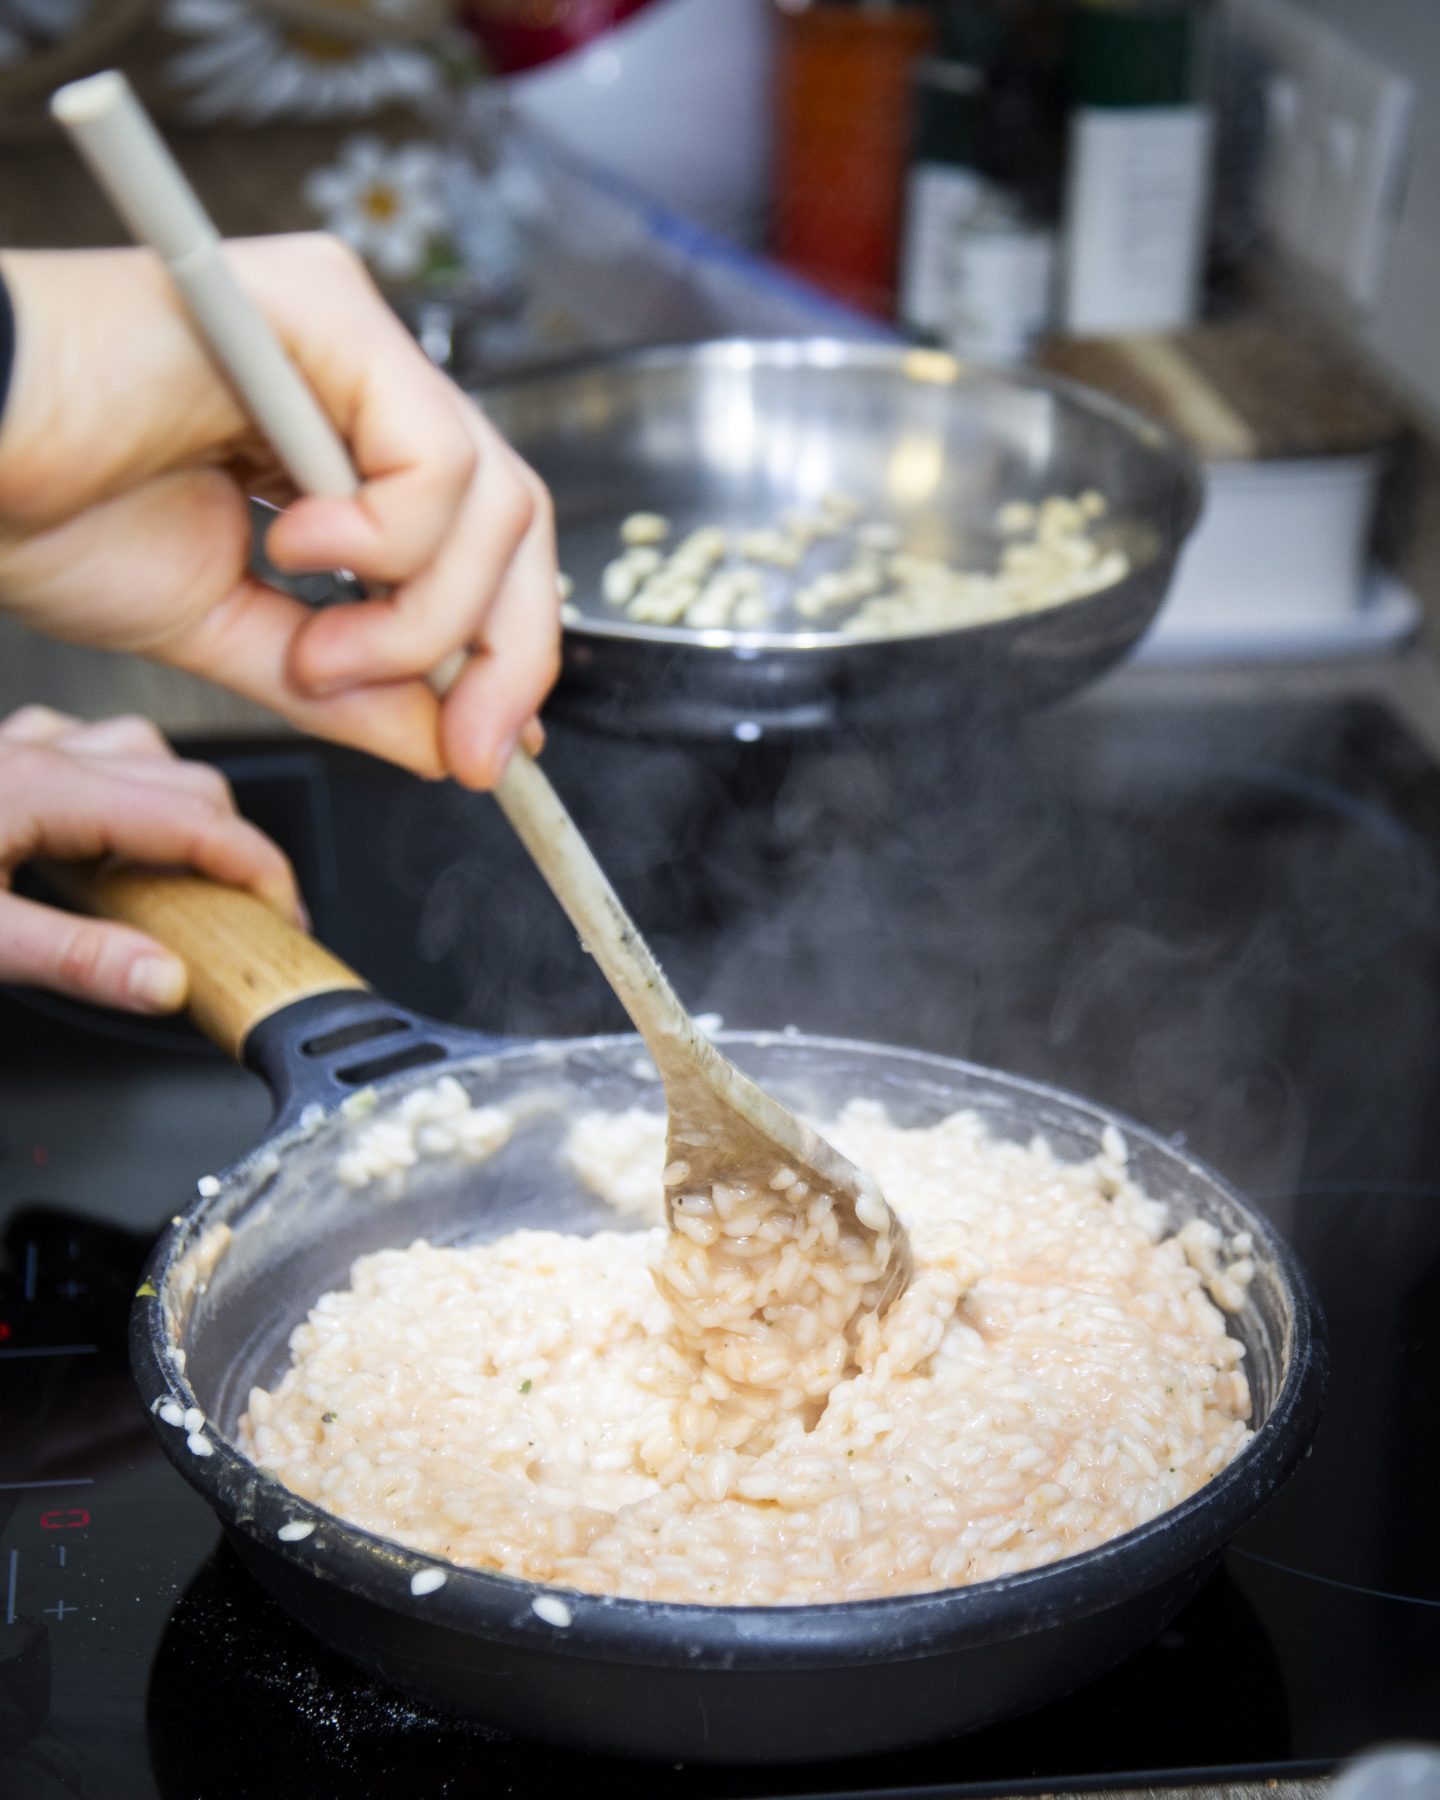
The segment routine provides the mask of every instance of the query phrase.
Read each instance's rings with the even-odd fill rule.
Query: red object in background
[[[501,75],[513,75],[541,66],[601,36],[605,31],[658,0],[462,0],[462,15]]]
[[[7,1341],[12,1334],[12,1329],[9,1323],[5,1321],[0,1321],[0,1342]]]
[[[915,62],[931,48],[934,26],[930,10],[905,4],[879,10],[820,5],[785,15],[781,34],[777,104],[777,158],[773,250],[784,264],[840,298],[876,313],[892,313],[910,123],[911,76]]]
[[[86,1509],[53,1509],[40,1514],[40,1528],[46,1531],[80,1529],[90,1526],[91,1514]]]

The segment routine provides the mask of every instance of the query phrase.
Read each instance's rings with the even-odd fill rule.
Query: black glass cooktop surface
[[[557,733],[546,762],[685,995],[735,1026],[796,1026],[966,1056],[1079,1089],[1184,1140],[1259,1200],[1309,1264],[1329,1319],[1335,1372],[1314,1453],[1166,1632],[1101,1681],[1021,1721],[919,1751],[817,1768],[739,1770],[612,1765],[607,1775],[638,1797],[1035,1790],[1314,1770],[1384,1738],[1440,1736],[1440,1435],[1432,1428],[1440,1373],[1440,770],[1393,718],[1360,704],[1057,711],[1001,740],[962,729],[905,745],[662,750]],[[155,1451],[123,1361],[124,1319],[147,1242],[196,1182],[259,1137],[268,1113],[263,1090],[176,1024],[126,1021],[16,995],[0,998],[0,1792],[7,1796],[342,1796],[548,1792],[599,1773],[593,1761],[456,1724],[366,1682],[287,1621],[222,1546],[212,1516]],[[619,1027],[613,1003],[486,800],[421,785],[351,755],[306,747],[234,744],[215,749],[248,808],[296,853],[319,933],[395,1000],[496,1031],[560,1035]]]

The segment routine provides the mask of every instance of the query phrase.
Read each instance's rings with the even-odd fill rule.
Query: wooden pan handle
[[[368,987],[354,971],[250,893],[189,874],[120,865],[49,865],[46,880],[77,908],[142,929],[180,957],[189,971],[188,1011],[196,1026],[219,1047],[238,1058],[254,1026],[293,1002],[323,992]]]

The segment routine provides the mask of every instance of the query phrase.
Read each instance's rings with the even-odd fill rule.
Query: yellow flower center
[[[268,8],[279,16],[277,21],[289,49],[310,61],[323,64],[352,61],[364,56],[376,41],[376,16],[380,9],[370,0],[268,0]],[[411,1],[414,16],[398,34],[403,38],[422,37],[436,22],[427,16],[437,10],[432,4],[416,5]],[[396,34],[387,29],[379,34],[386,39]]]
[[[361,200],[362,209],[371,219],[381,223],[387,222],[395,217],[401,209],[399,196],[394,188],[377,182],[366,189]]]
[[[287,45],[294,52],[312,63],[323,64],[347,63],[364,55],[367,46],[358,39],[333,36],[320,31],[298,26],[287,27],[284,34]]]

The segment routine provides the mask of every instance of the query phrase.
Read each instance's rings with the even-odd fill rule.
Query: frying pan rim
[[[1329,1370],[1324,1318],[1304,1266],[1274,1226],[1210,1165],[1124,1113],[1048,1083],[957,1058],[869,1041],[770,1030],[715,1033],[718,1044],[762,1048],[788,1044],[832,1054],[885,1055],[1053,1102],[1147,1143],[1235,1205],[1275,1271],[1294,1323],[1288,1359],[1270,1412],[1235,1459],[1181,1503],[1101,1545],[1031,1569],[958,1587],[865,1600],[772,1606],[714,1606],[603,1595],[454,1563],[369,1532],[295,1494],[207,1424],[211,1456],[189,1453],[184,1431],[163,1425],[155,1411],[166,1398],[195,1407],[200,1401],[169,1353],[162,1302],[168,1271],[227,1207],[244,1205],[256,1167],[277,1152],[304,1142],[338,1114],[268,1136],[218,1175],[218,1191],[194,1198],[163,1230],[146,1264],[131,1313],[130,1360],[142,1401],[165,1454],[231,1531],[241,1531],[267,1556],[279,1556],[315,1578],[360,1593],[373,1604],[469,1635],[574,1656],[670,1666],[681,1655],[689,1668],[800,1668],[915,1659],[948,1652],[960,1637],[971,1646],[1019,1637],[1107,1609],[1214,1556],[1294,1469],[1314,1432]],[[601,1034],[583,1038],[516,1039],[378,1082],[382,1094],[398,1095],[475,1064],[500,1066],[533,1054],[547,1061],[588,1052],[644,1053],[634,1034]],[[568,1628],[557,1628],[532,1611],[542,1595],[562,1601],[572,1614]],[[444,1586],[420,1597],[411,1593],[409,1578],[428,1569],[444,1573]],[[297,1543],[277,1540],[280,1524],[311,1520],[315,1531]]]
[[[712,630],[646,624],[585,615],[566,623],[566,632],[583,638],[652,644],[695,653],[860,652],[900,642],[918,645],[959,638],[990,644],[1052,612],[1087,612],[1166,559],[1173,560],[1199,520],[1205,501],[1205,480],[1195,455],[1176,436],[1134,407],[1066,376],[1030,369],[1008,370],[958,358],[945,351],[816,335],[767,339],[732,336],[687,343],[681,340],[583,354],[473,385],[469,390],[483,407],[489,398],[561,382],[594,371],[720,363],[742,350],[760,365],[828,368],[843,364],[903,372],[902,364],[917,355],[952,368],[954,385],[982,381],[1044,393],[1109,422],[1139,446],[1168,463],[1177,478],[1180,515],[1148,561],[1099,590],[1022,615],[919,632],[858,637],[834,629],[787,632]]]

